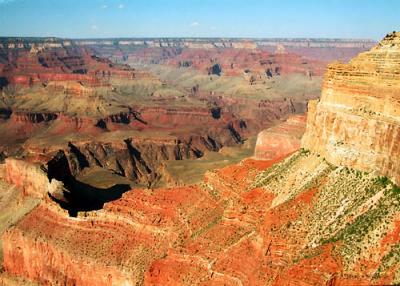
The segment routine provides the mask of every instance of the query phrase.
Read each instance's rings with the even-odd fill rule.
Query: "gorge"
[[[11,48],[23,44],[12,61],[2,53],[3,73],[1,131],[13,129],[1,142],[0,187],[0,225],[3,265],[0,282],[6,285],[327,285],[395,285],[400,283],[400,221],[399,152],[400,32],[392,32],[372,48],[364,42],[339,42],[333,43],[354,57],[347,63],[336,62],[328,65],[322,79],[323,70],[332,55],[323,47],[332,43],[311,40],[305,48],[302,41],[281,40],[268,50],[270,41],[252,43],[248,41],[154,41],[145,45],[141,40],[98,45],[96,41],[70,42],[74,49],[65,48],[67,41],[51,41],[57,52],[47,46],[38,54],[26,50],[27,43],[18,39]],[[16,63],[20,57],[32,57],[32,72],[26,67],[19,69]],[[60,72],[64,76],[43,76],[49,68]],[[208,69],[218,62],[221,68],[219,76]],[[79,92],[69,90],[70,82],[79,84]],[[62,62],[61,55],[76,54]],[[322,48],[317,57],[306,59]],[[11,39],[2,44],[10,49]],[[65,106],[72,98],[78,102]],[[52,89],[54,85],[61,85],[63,89]],[[89,55],[95,49],[98,56]]]

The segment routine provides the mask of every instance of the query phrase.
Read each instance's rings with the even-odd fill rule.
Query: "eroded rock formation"
[[[24,195],[39,198],[44,198],[49,194],[56,197],[60,197],[63,196],[64,188],[62,182],[55,180],[49,180],[47,175],[45,171],[41,169],[40,165],[34,164],[20,160],[10,158],[6,158],[4,166],[4,177],[5,181],[21,189]]]
[[[320,156],[301,151],[276,164],[280,159],[269,161],[246,160],[236,165],[208,173],[202,186],[151,190],[134,190],[124,193],[121,199],[106,204],[101,211],[80,213],[77,218],[73,218],[49,200],[44,202],[3,234],[4,267],[8,274],[18,275],[42,284],[95,285],[199,285],[292,285],[389,285],[397,282],[400,265],[397,245],[400,239],[398,233],[399,196],[397,187],[370,174],[331,165]]]
[[[259,63],[263,58],[274,57],[268,53],[248,48],[246,43],[242,48],[197,49],[184,52],[167,48],[160,51],[172,63],[196,53],[202,55],[194,64],[195,68],[204,67],[204,71],[215,65],[222,81],[228,82],[236,96],[230,97],[231,91],[222,88],[217,92],[203,89],[203,85],[185,86],[163,79],[157,74],[120,64],[111,56],[114,61],[97,56],[97,50],[91,47],[54,42],[34,45],[27,40],[19,44],[9,43],[0,50],[1,65],[0,76],[3,80],[0,93],[0,132],[7,132],[7,136],[0,137],[0,152],[5,151],[10,156],[35,158],[38,162],[45,163],[59,150],[68,150],[69,143],[79,147],[89,162],[89,167],[98,166],[131,179],[135,182],[145,185],[158,180],[164,175],[163,161],[194,159],[201,157],[207,152],[218,152],[222,147],[240,146],[251,136],[290,114],[304,112],[307,97],[317,97],[317,81],[307,81],[306,88],[294,81],[294,86],[299,88],[303,95],[298,97],[297,89],[283,95],[272,92],[273,97],[252,97],[253,91],[242,87],[242,82],[247,86],[247,80],[251,73],[236,83],[237,78],[223,75],[225,67],[237,62],[234,74],[249,66],[264,74],[264,65],[274,65],[273,75],[303,72],[300,56],[284,56],[279,58],[278,63]],[[126,140],[132,140],[141,158],[133,161],[129,159]],[[151,47],[136,54],[144,60],[156,59]],[[220,56],[222,64],[215,62],[209,63],[209,57]],[[106,156],[100,151],[105,145],[111,146]],[[282,63],[286,65],[286,69],[274,67]],[[98,147],[88,147],[90,142]],[[111,53],[120,53],[112,48]],[[73,170],[73,175],[80,173]]]
[[[400,82],[400,33],[387,34],[383,41],[369,52],[362,53],[347,64],[335,63],[329,66],[324,81],[321,99],[317,101],[311,101],[309,105],[307,130],[302,143],[303,147],[319,153],[332,163],[336,165],[342,165],[387,176],[399,183],[400,179]]]
[[[4,61],[3,66],[0,71],[0,77],[3,78],[3,87],[9,84],[16,85],[20,85],[31,86],[37,83],[50,84],[50,88],[54,90],[61,89],[68,93],[75,94],[81,94],[85,93],[85,86],[88,87],[86,92],[89,92],[91,87],[107,86],[107,81],[111,78],[122,78],[131,79],[135,77],[135,71],[128,66],[113,64],[111,61],[99,58],[93,55],[87,50],[82,48],[64,47],[57,47],[38,50],[29,50],[25,48],[15,49],[0,49],[0,54]]]
[[[253,75],[254,81],[261,82],[276,76],[297,73],[306,74],[310,72],[315,75],[321,75],[327,62],[303,58],[299,55],[293,53],[279,54],[262,50],[232,49],[227,49],[205,49],[207,50],[191,49],[183,50],[180,54],[167,60],[168,63],[174,65],[186,68],[194,68],[210,75],[216,75],[220,76],[222,74],[230,76],[244,75],[250,79]]]

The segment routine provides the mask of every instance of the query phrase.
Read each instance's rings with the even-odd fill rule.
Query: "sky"
[[[287,37],[298,38],[360,38],[378,40],[389,32],[400,29],[400,0],[0,0],[0,36],[17,36],[79,38],[136,37],[230,37],[263,38]]]

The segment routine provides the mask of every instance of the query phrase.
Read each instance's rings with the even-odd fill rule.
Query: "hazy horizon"
[[[8,36],[0,36],[0,39],[10,39],[14,38],[19,39],[19,38],[24,39],[24,38],[29,39],[29,38],[36,39],[49,39],[72,40],[120,40],[127,39],[125,40],[135,39],[139,40],[154,39],[169,39],[186,40],[195,39],[206,40],[210,39],[243,40],[285,40],[285,39],[302,41],[313,40],[345,40],[366,41],[372,41],[376,42],[380,39],[377,40],[369,38],[327,38],[319,37],[321,38],[311,37],[306,38],[298,37],[222,37],[224,36],[218,37],[194,37],[196,36],[188,37],[183,36],[181,37],[133,37],[135,36],[129,37],[80,37],[72,38],[68,37],[46,36]]]

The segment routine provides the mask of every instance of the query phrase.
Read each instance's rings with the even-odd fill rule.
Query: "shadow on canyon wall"
[[[64,183],[65,190],[63,193],[63,198],[56,198],[50,195],[53,200],[60,204],[61,207],[67,210],[70,216],[76,217],[79,211],[90,211],[102,209],[105,203],[121,198],[123,193],[131,189],[130,185],[126,184],[117,184],[109,188],[104,189],[95,187],[79,181],[73,176],[69,166],[68,161],[63,151],[59,151],[57,155],[48,162],[48,169],[47,171],[49,180],[53,179],[53,178]],[[85,166],[85,158],[77,158],[84,161],[80,162]]]

